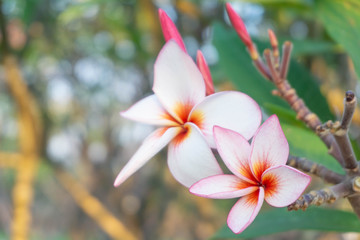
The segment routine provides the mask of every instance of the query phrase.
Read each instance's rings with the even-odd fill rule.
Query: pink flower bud
[[[182,38],[175,25],[168,15],[167,15],[165,11],[161,9],[159,9],[158,12],[161,26],[164,37],[166,42],[170,40],[170,39],[174,39],[177,43],[182,49],[183,51],[187,52]]]
[[[209,68],[203,55],[201,51],[199,50],[197,51],[197,55],[196,62],[197,60],[197,65],[200,71],[203,76],[206,88],[206,95],[210,95],[214,93],[214,87],[212,77]]]
[[[273,49],[279,48],[278,47],[278,41],[275,34],[274,33],[271,29],[268,29],[268,32],[270,43]]]
[[[235,11],[232,7],[230,3],[226,3],[226,10],[228,14],[230,20],[232,24],[232,25],[241,39],[249,49],[252,44],[252,42],[250,37],[248,33],[245,25],[241,18]]]

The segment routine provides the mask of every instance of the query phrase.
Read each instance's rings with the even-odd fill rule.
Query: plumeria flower
[[[230,229],[235,233],[241,233],[245,228],[251,224],[257,215],[265,199],[268,204],[275,207],[283,207],[292,203],[298,198],[308,185],[311,180],[309,176],[295,169],[285,165],[289,154],[289,147],[280,125],[277,117],[274,115],[265,121],[255,134],[250,147],[250,145],[245,137],[231,130],[216,126],[214,128],[214,135],[218,151],[224,162],[229,169],[233,174],[221,174],[203,179],[196,183],[190,188],[190,192],[196,195],[208,198],[224,199],[241,197],[232,208],[228,216],[227,223]]]
[[[259,107],[253,99],[243,93],[231,91],[216,93],[205,97],[205,84],[202,76],[194,61],[179,46],[175,41],[168,41],[161,51],[155,63],[154,70],[154,83],[153,88],[154,94],[141,100],[126,111],[120,112],[122,116],[129,119],[158,126],[156,130],[146,138],[138,150],[121,171],[115,181],[114,185],[118,186],[169,143],[168,154],[168,165],[173,176],[182,184],[189,187],[198,180],[212,175],[221,174],[221,170],[210,148],[215,146],[212,129],[215,124],[239,132],[247,139],[251,138],[260,124],[261,120],[261,112]]]
[[[158,14],[159,12],[159,17],[162,30],[165,40],[166,41],[175,40],[184,52],[187,52],[185,45],[182,38],[175,25],[165,11],[161,9],[159,9]],[[204,79],[205,85],[206,95],[210,95],[214,93],[214,87],[212,77],[209,68],[205,59],[201,51],[199,50],[198,49],[196,59],[197,65]]]

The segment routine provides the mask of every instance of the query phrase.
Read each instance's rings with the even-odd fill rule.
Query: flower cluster
[[[156,130],[145,139],[141,146],[117,176],[114,185],[118,186],[148,161],[163,148],[168,144],[168,153],[167,160],[170,171],[176,180],[186,187],[190,188],[190,192],[196,195],[209,198],[234,198],[241,197],[231,210],[228,219],[228,226],[236,233],[243,231],[253,220],[259,211],[264,199],[272,206],[281,207],[288,205],[296,200],[310,182],[310,177],[292,168],[285,165],[289,152],[288,143],[282,131],[277,117],[273,115],[259,128],[261,121],[261,111],[258,105],[252,98],[241,92],[229,91],[215,93],[210,72],[202,53],[198,50],[197,65],[187,53],[182,39],[174,24],[163,10],[159,10],[160,20],[166,43],[159,54],[154,67],[154,81],[153,90],[154,94],[143,99],[125,111],[121,112],[122,116],[129,119],[158,126]],[[212,152],[212,148],[216,148],[226,165],[233,174],[224,174]],[[242,37],[246,39],[250,39],[246,33]],[[245,25],[238,24],[243,30]],[[247,142],[252,138],[251,145]]]

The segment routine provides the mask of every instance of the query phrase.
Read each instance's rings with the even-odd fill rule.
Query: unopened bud
[[[201,51],[199,51],[201,50],[197,51],[197,55],[196,62],[197,60],[197,65],[200,71],[203,76],[206,88],[206,95],[210,95],[214,93],[214,87],[212,77],[209,68],[203,55]]]
[[[166,42],[172,39],[176,41],[179,46],[186,52],[187,52],[182,38],[175,25],[168,15],[167,16],[166,12],[161,9],[159,9],[158,12],[161,26],[164,37]]]
[[[270,43],[273,49],[276,48],[278,48],[278,41],[275,34],[274,33],[271,29],[268,29],[268,31]]]
[[[252,43],[251,39],[241,18],[235,11],[231,6],[230,3],[226,3],[226,10],[228,14],[230,20],[232,24],[232,25],[241,39],[249,49],[252,44]]]

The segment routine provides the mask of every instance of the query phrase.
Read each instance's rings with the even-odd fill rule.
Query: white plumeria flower
[[[239,132],[247,139],[251,138],[260,124],[261,120],[261,112],[259,107],[253,99],[243,93],[231,91],[216,93],[205,97],[205,84],[201,74],[193,60],[173,41],[168,41],[162,49],[155,63],[153,90],[155,94],[141,100],[126,111],[120,112],[122,116],[132,120],[159,126],[151,135],[146,138],[141,146],[121,171],[115,181],[114,186],[118,186],[169,143],[168,156],[168,166],[175,179],[188,188],[198,180],[212,175],[221,174],[222,171],[211,151],[211,147],[215,147],[212,130],[215,124]]]
[[[289,154],[289,147],[278,120],[277,116],[274,115],[265,121],[255,134],[251,144],[241,135],[233,131],[216,126],[214,128],[215,139],[218,151],[224,162],[229,169],[234,175],[228,174],[222,174],[205,178],[196,183],[190,188],[190,192],[196,195],[208,198],[224,199],[241,197],[232,208],[228,216],[227,223],[230,229],[235,233],[240,233],[248,227],[253,221],[257,215],[263,203],[264,199],[272,206],[277,207],[284,207],[294,202],[303,192],[310,182],[311,177],[291,167],[285,165]]]

